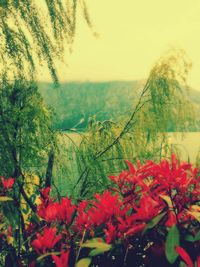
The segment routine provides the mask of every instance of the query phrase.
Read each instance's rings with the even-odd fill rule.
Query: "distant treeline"
[[[55,114],[54,128],[64,130],[70,128],[83,129],[88,125],[89,120],[94,119],[99,120],[97,121],[112,120],[117,121],[119,117],[127,114],[128,115],[134,103],[137,99],[140,91],[143,85],[143,81],[132,81],[128,82],[120,81],[113,81],[109,82],[77,82],[61,83],[59,87],[55,88],[51,83],[39,83],[39,88],[42,95],[48,106],[52,108]],[[191,90],[190,95],[192,101],[200,107],[200,91]],[[175,127],[173,125],[169,125],[169,131],[173,131]],[[195,129],[187,129],[191,131]]]

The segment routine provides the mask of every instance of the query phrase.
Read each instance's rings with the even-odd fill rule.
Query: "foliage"
[[[0,29],[1,39],[0,48],[1,68],[9,73],[12,78],[19,76],[27,78],[33,77],[37,64],[43,63],[47,66],[54,81],[58,82],[56,67],[55,63],[57,59],[62,60],[65,45],[71,46],[73,42],[76,29],[76,15],[78,7],[83,11],[83,15],[88,25],[91,27],[91,21],[87,9],[86,4],[84,0],[57,0],[51,1],[47,0],[43,1],[29,0],[3,0],[0,4]]]
[[[59,86],[56,90],[52,90],[52,83],[38,83],[39,90],[45,101],[49,107],[53,108],[56,114],[56,119],[54,122],[54,127],[59,130],[76,129],[80,131],[88,130],[87,129],[88,122],[94,115],[97,121],[112,120],[117,120],[131,109],[134,101],[138,96],[139,93],[137,89],[142,86],[142,82],[132,81],[134,82],[74,82],[60,83]],[[51,89],[51,94],[48,93]]]
[[[19,167],[22,173],[28,172],[30,174],[36,170],[41,172],[43,165],[46,167],[47,154],[51,146],[54,142],[54,134],[51,128],[51,113],[46,108],[36,86],[33,82],[28,82],[17,80],[12,82],[8,81],[7,77],[3,75],[0,87],[0,166],[2,175],[18,177],[19,173]]]
[[[15,178],[15,183],[12,197],[1,196],[0,200],[6,217],[11,223],[11,228],[15,227],[15,237],[18,243],[19,248],[21,244],[21,232],[24,236],[25,222],[29,218],[31,211],[36,211],[36,188],[43,183],[36,174],[40,176],[44,175],[46,169],[48,153],[55,145],[56,138],[51,126],[51,112],[47,110],[39,93],[36,84],[33,82],[19,80],[9,81],[7,75],[1,75],[0,96],[0,166],[2,175],[7,177],[11,176]],[[12,187],[14,182],[13,178],[7,180],[2,177],[2,183],[5,191]],[[10,255],[11,259],[16,255],[12,250]],[[8,246],[11,242],[9,238]]]
[[[97,121],[94,117],[90,120],[86,134],[82,138],[77,148],[75,147],[77,158],[77,167],[79,172],[79,176],[76,180],[73,192],[74,196],[80,197],[90,197],[93,192],[97,187],[100,193],[103,190],[110,184],[107,178],[107,174],[115,172],[124,167],[123,159],[127,159],[134,160],[139,157],[143,161],[147,159],[151,159],[157,161],[163,156],[168,156],[171,148],[169,147],[166,133],[170,127],[177,131],[183,131],[195,124],[195,109],[188,97],[183,88],[186,77],[191,65],[183,51],[177,50],[172,50],[162,57],[155,65],[151,71],[144,87],[136,101],[134,106],[130,114],[120,118],[118,122],[107,120],[101,122]]]
[[[58,200],[50,196],[50,187],[40,190],[39,202],[36,214],[34,213],[26,223],[20,248],[16,238],[17,226],[11,223],[14,215],[2,214],[1,219],[1,243],[2,259],[10,262],[11,266],[50,266],[64,267],[69,266],[122,266],[136,266],[180,266],[184,263],[188,266],[199,266],[200,258],[199,250],[200,240],[199,230],[200,192],[200,181],[199,170],[188,163],[184,162],[180,163],[173,154],[170,161],[163,159],[158,163],[149,160],[142,164],[138,161],[136,166],[126,160],[129,170],[123,170],[119,175],[110,177],[113,183],[111,188],[100,194],[96,194],[89,200],[84,200],[74,204],[71,199],[64,197]],[[10,201],[10,206],[15,205],[14,193],[16,184],[6,187],[4,178],[0,195],[14,199]],[[1,205],[6,207],[8,202],[5,198]],[[12,259],[7,255],[12,251]]]
[[[123,81],[100,82],[70,82],[64,83],[60,82],[59,86],[56,90],[51,90],[53,85],[50,83],[45,83],[39,82],[38,84],[39,90],[44,99],[44,100],[49,107],[53,108],[56,114],[56,119],[54,122],[54,127],[59,130],[75,129],[78,131],[86,131],[88,123],[94,116],[97,121],[102,122],[106,120],[119,121],[120,117],[124,116],[129,114],[138,98],[144,83],[144,81],[134,81]],[[183,87],[182,90],[183,94],[194,104],[196,108],[200,109],[200,92],[190,88],[189,90]],[[178,128],[175,122],[171,121],[168,126],[167,130],[171,132],[180,130],[180,123]],[[198,127],[188,124],[185,128],[186,131],[198,131],[200,123],[198,121]]]

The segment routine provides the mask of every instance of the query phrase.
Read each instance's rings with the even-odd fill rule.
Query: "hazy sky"
[[[130,80],[146,78],[154,62],[167,50],[171,47],[179,47],[185,50],[193,62],[193,67],[189,79],[189,84],[195,88],[200,90],[200,0],[99,0],[87,0],[89,9],[93,22],[95,31],[99,33],[99,38],[94,37],[82,18],[78,16],[78,25],[76,38],[73,49],[73,53],[70,55],[66,54],[66,58],[67,66],[60,65],[60,80]],[[45,73],[41,79],[44,79]]]

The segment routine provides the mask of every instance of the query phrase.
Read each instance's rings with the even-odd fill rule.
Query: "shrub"
[[[14,194],[14,180],[2,178],[2,186],[0,200],[2,204],[1,225],[1,259],[5,261],[5,265],[11,262],[11,266],[55,266],[59,267],[74,266],[157,266],[200,266],[200,182],[199,169],[195,168],[190,164],[184,162],[180,163],[173,154],[170,161],[165,159],[157,163],[149,161],[142,165],[138,160],[137,166],[126,160],[129,170],[124,170],[117,176],[110,177],[114,185],[101,194],[94,194],[94,198],[75,203],[66,196],[58,200],[50,196],[50,188],[40,189],[37,212],[30,215],[28,221],[24,221],[24,232],[18,233],[18,227],[12,221],[12,216],[6,212],[17,205]]]

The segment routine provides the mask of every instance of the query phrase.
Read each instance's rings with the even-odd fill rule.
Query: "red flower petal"
[[[188,253],[181,247],[177,246],[176,249],[176,251],[183,260],[184,260],[188,267],[194,267],[194,265]]]

